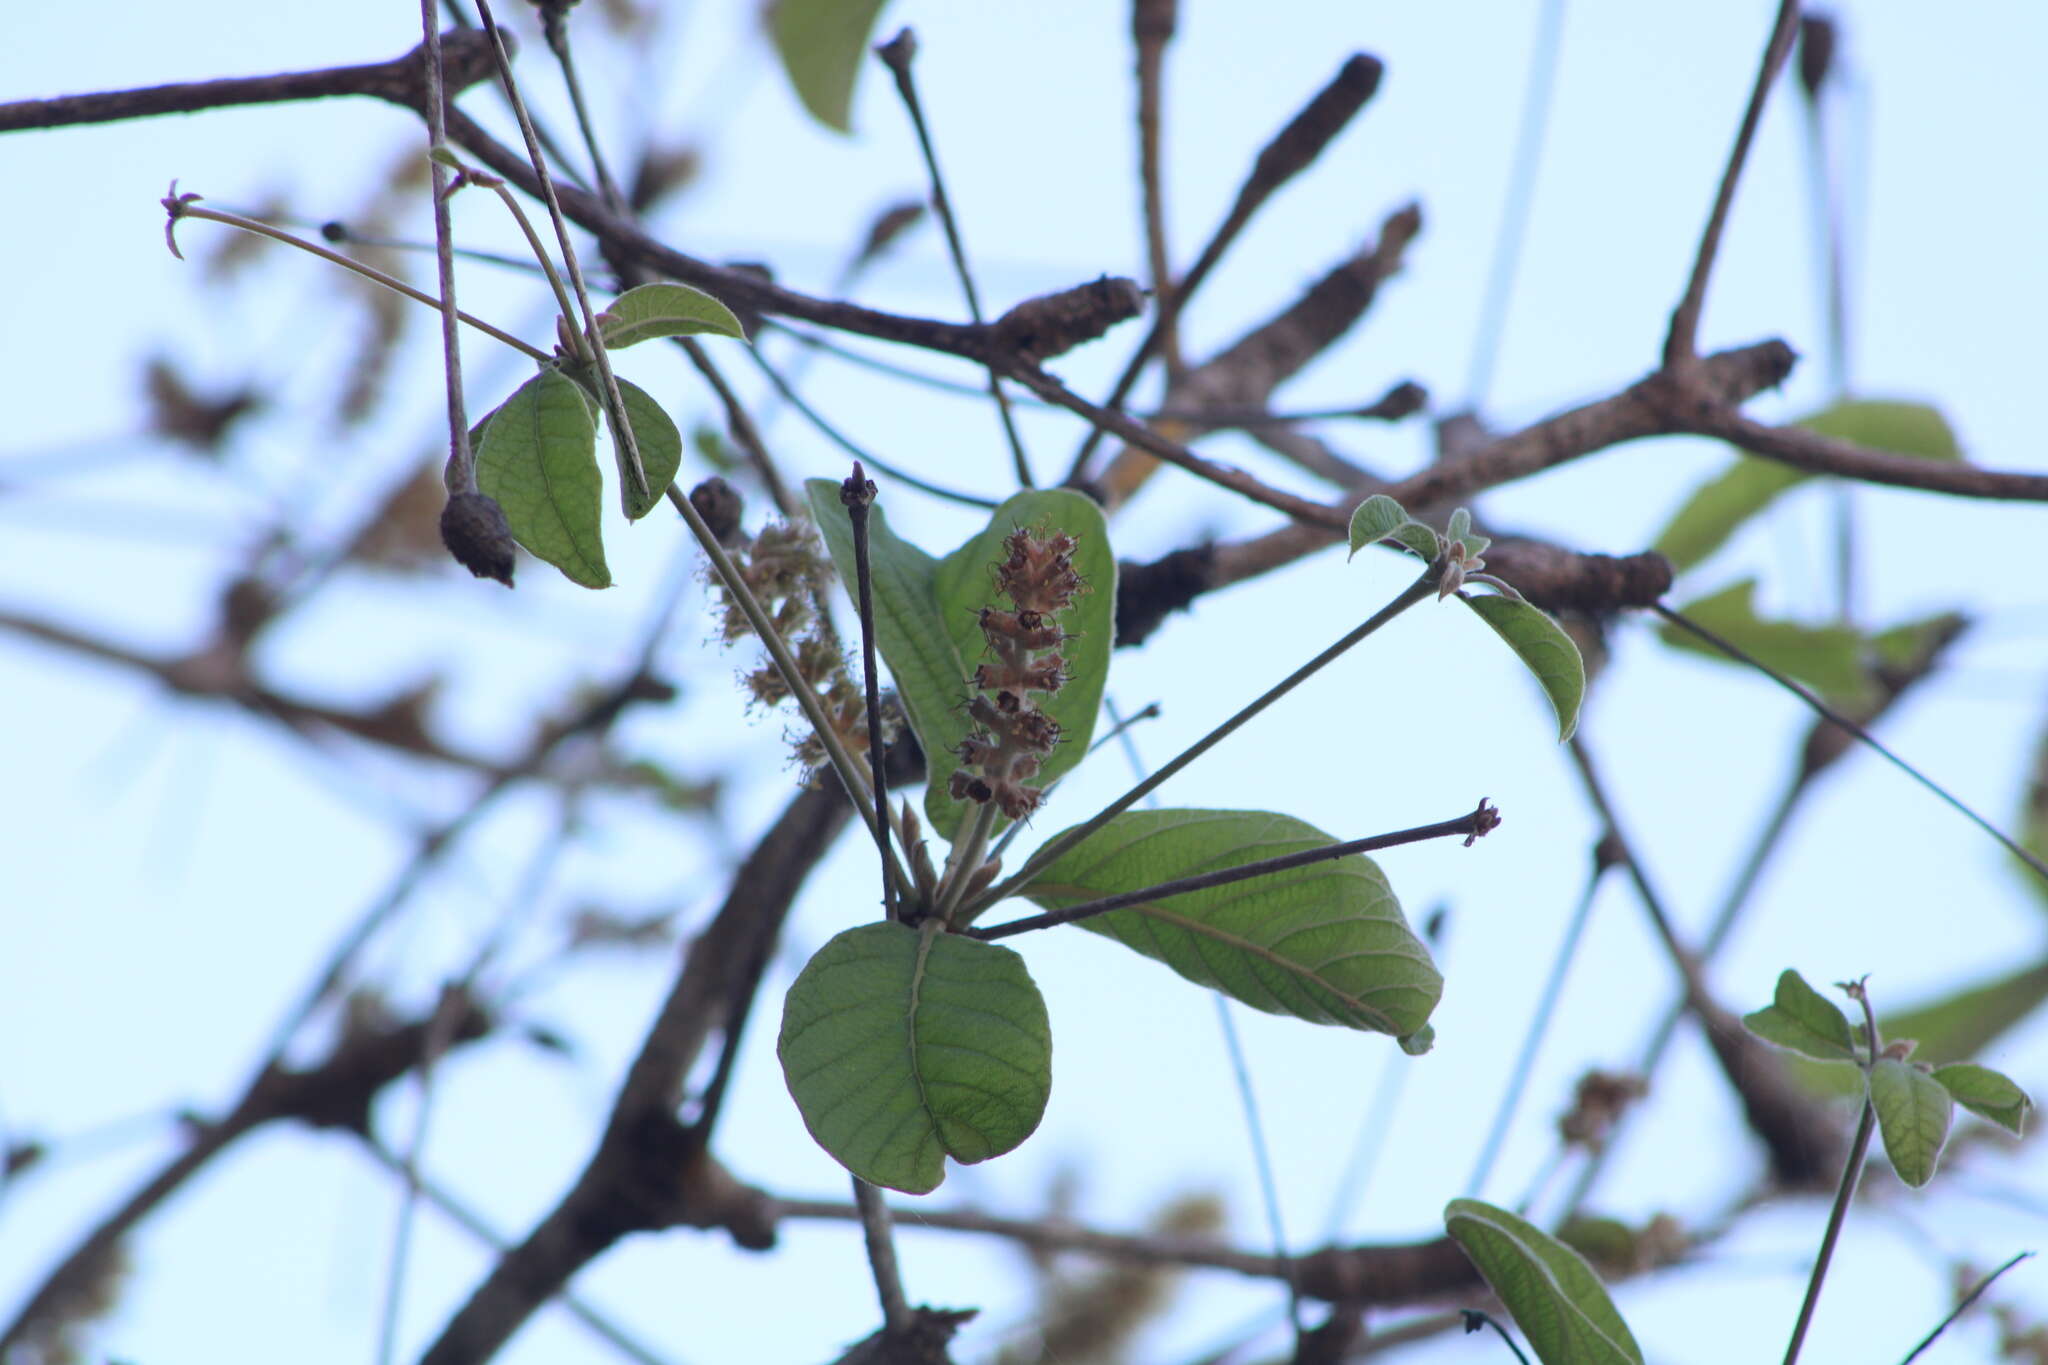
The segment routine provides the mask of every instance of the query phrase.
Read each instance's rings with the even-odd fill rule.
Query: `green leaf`
[[[942,932],[935,920],[918,930],[885,921],[839,933],[812,957],[788,992],[778,1047],[786,1082],[809,1131],[825,1150],[863,1180],[909,1193],[928,1193],[943,1180],[945,1156],[969,1165],[1006,1152],[1022,1143],[1038,1125],[1050,1091],[1051,1038],[1045,1005],[1020,956],[1001,946]]]
[[[2048,721],[2044,721],[2036,736],[2018,814],[2018,832],[2021,845],[2037,857],[2048,858]],[[2016,858],[2013,865],[2040,902],[2048,906],[2048,882],[2031,866]]]
[[[867,58],[871,34],[886,0],[775,0],[769,15],[770,30],[778,56],[799,98],[815,119],[842,133],[850,131],[850,106],[857,77]]]
[[[1393,539],[1427,562],[1433,562],[1442,550],[1436,533],[1426,525],[1412,520],[1396,500],[1384,494],[1375,494],[1363,501],[1352,515],[1349,525],[1349,547],[1351,557],[1366,546],[1384,539]]]
[[[1933,1177],[1949,1130],[1953,1106],[1948,1090],[1914,1063],[1881,1056],[1869,1071],[1870,1094],[1889,1159],[1900,1179],[1913,1188],[1923,1186]]]
[[[612,433],[614,453],[619,472],[622,507],[629,520],[638,520],[664,501],[667,488],[675,479],[681,465],[682,437],[675,423],[653,397],[637,385],[615,376],[647,481],[647,494],[643,499],[635,489],[624,443],[615,429]]]
[[[1426,947],[1411,931],[1379,868],[1359,854],[1145,903],[1083,920],[1081,926],[1165,964],[1185,978],[1270,1013],[1400,1036],[1420,1034],[1442,991],[1442,981]],[[1162,882],[1315,848],[1336,842],[1318,829],[1285,815],[1252,811],[1166,809],[1125,812],[1049,865],[1023,894],[1051,910],[1146,888]]]
[[[611,585],[600,533],[602,479],[595,458],[596,421],[581,387],[557,370],[547,369],[524,385],[482,423],[482,441],[475,458],[479,491],[500,503],[515,539],[530,552],[561,570],[571,581],[594,589]]]
[[[870,547],[878,648],[894,677],[912,728],[930,759],[925,811],[932,829],[950,841],[957,833],[970,803],[954,801],[947,793],[951,754],[974,728],[965,708],[975,667],[987,654],[978,623],[979,609],[995,603],[991,570],[1005,557],[1001,542],[1018,526],[1050,527],[1067,532],[1077,541],[1072,563],[1088,587],[1058,619],[1070,638],[1061,646],[1069,677],[1059,692],[1036,699],[1061,728],[1061,743],[1047,756],[1034,782],[1042,787],[1067,772],[1085,755],[1104,687],[1115,631],[1116,565],[1099,505],[1067,489],[1019,493],[996,509],[984,530],[939,561],[891,533],[879,505],[870,510]],[[816,478],[805,483],[811,507],[849,594],[856,583],[851,527],[835,481]]]
[[[1744,454],[1724,472],[1697,490],[1668,523],[1654,545],[1680,571],[1705,559],[1729,539],[1742,524],[1774,502],[1778,496],[1814,476],[1806,471]],[[1962,458],[1952,431],[1939,411],[1925,405],[1885,400],[1848,400],[1796,423],[1818,433],[1893,452],[1952,462]]]
[[[1767,1042],[1821,1061],[1854,1061],[1856,1057],[1854,1039],[1848,1020],[1839,1008],[1805,982],[1796,971],[1786,969],[1777,981],[1774,1004],[1745,1016],[1743,1022],[1750,1032]]]
[[[2012,1132],[2016,1136],[2023,1136],[2025,1114],[2032,1106],[2031,1098],[2015,1083],[2001,1072],[1970,1064],[1953,1064],[1936,1068],[1931,1078],[1940,1084],[1956,1103]]]
[[[1576,646],[1562,628],[1543,611],[1519,599],[1499,596],[1459,596],[1461,600],[1506,641],[1538,681],[1552,705],[1559,721],[1559,742],[1569,740],[1575,730],[1585,687],[1584,665]]]
[[[1743,523],[1770,505],[1777,497],[1811,477],[1805,470],[1750,456],[1740,456],[1727,470],[1695,491],[1658,536],[1652,547],[1671,561],[1674,571],[1681,571],[1704,560],[1727,541]]]
[[[1916,1058],[1937,1064],[1975,1057],[2015,1026],[2033,1015],[2048,996],[2048,959],[1980,984],[1973,985],[1904,1011],[1887,1011],[1883,1028],[1888,1037],[1916,1040]],[[1854,1094],[1862,1087],[1860,1070],[1836,1064],[1825,1065],[1800,1062],[1792,1066],[1793,1074],[1817,1094],[1833,1097]]]
[[[1544,1365],[1644,1365],[1642,1352],[1593,1269],[1577,1252],[1514,1214],[1474,1199],[1454,1199],[1445,1207],[1445,1227],[1507,1307]]]
[[[726,305],[704,291],[679,282],[659,282],[633,287],[602,310],[610,316],[600,321],[600,336],[607,350],[615,350],[660,337],[712,334],[747,340],[743,326]]]
[[[1847,399],[1795,423],[1818,434],[1885,451],[1946,463],[1956,463],[1964,459],[1960,444],[1944,415],[1935,407],[1921,403],[1882,399]]]
[[[965,698],[976,666],[990,654],[978,621],[981,608],[1000,604],[992,588],[992,570],[1006,558],[1005,541],[1019,527],[1064,531],[1075,540],[1072,565],[1087,586],[1057,619],[1067,638],[1060,647],[1068,679],[1056,693],[1036,695],[1037,704],[1060,726],[1060,742],[1044,759],[1032,784],[1044,789],[1076,766],[1087,753],[1100,707],[1114,644],[1117,567],[1103,513],[1096,501],[1068,489],[1019,492],[996,508],[984,530],[939,561],[934,578],[934,597],[958,660],[959,697]],[[932,762],[924,809],[931,827],[950,840],[973,803],[952,800],[946,787],[952,763],[943,758]],[[958,744],[974,726],[962,709],[947,715],[958,730],[941,753]]]
[[[1775,669],[1802,681],[1831,698],[1851,698],[1865,693],[1870,683],[1862,661],[1862,639],[1856,631],[1841,626],[1808,626],[1790,622],[1761,620],[1752,605],[1756,580],[1745,579],[1682,609],[1682,614]],[[1660,626],[1660,637],[1667,645],[1740,667],[1740,662],[1673,624]]]

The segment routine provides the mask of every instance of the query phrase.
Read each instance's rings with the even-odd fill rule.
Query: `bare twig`
[[[885,917],[893,921],[902,918],[902,909],[896,901],[894,886],[885,869],[890,855],[888,832],[889,825],[888,794],[883,772],[883,743],[878,676],[875,614],[873,601],[868,512],[878,491],[856,459],[850,476],[840,484],[840,500],[849,516],[856,571],[856,601],[860,628],[866,729],[876,808],[874,830],[879,857],[883,865],[882,888]]]
[[[1707,287],[1732,202],[1768,94],[1789,55],[1798,31],[1800,0],[1782,0],[1758,70],[1757,76],[1700,242],[1685,291],[1673,314],[1663,353],[1664,367],[1675,370],[1695,359],[1698,327]]]
[[[1985,1276],[1969,1291],[1928,1335],[1920,1341],[1900,1364],[1907,1365],[1919,1357],[2006,1272],[2035,1255],[2034,1251],[2023,1251],[2016,1254]]]
[[[913,31],[904,27],[892,40],[876,47],[876,53],[890,71],[900,96],[913,125],[931,185],[933,207],[942,227],[951,260],[968,305],[971,318],[978,328],[986,322],[966,255],[956,216],[952,209],[917,92],[913,71],[917,45]],[[1034,486],[1027,456],[997,369],[992,364],[988,374],[988,386],[1008,442],[1020,487],[1029,488]]]
[[[1191,268],[1171,290],[1158,298],[1153,325],[1127,364],[1102,407],[1118,409],[1163,338],[1171,330],[1178,315],[1270,195],[1311,164],[1375,93],[1384,68],[1379,60],[1361,53],[1350,57],[1327,85],[1262,149],[1229,211]],[[1089,434],[1075,455],[1065,481],[1070,487],[1084,481],[1088,462],[1102,435],[1100,426]]]
[[[880,1189],[856,1176],[851,1176],[856,1205],[859,1211],[867,1254],[883,1312],[886,1332],[894,1336],[906,1331],[910,1323],[910,1311],[903,1287],[892,1237],[893,1215]]]
[[[1163,299],[1175,289],[1167,240],[1162,148],[1163,136],[1163,95],[1165,55],[1176,30],[1178,0],[1132,0],[1132,35],[1134,40],[1140,187],[1149,279],[1154,298]],[[1177,329],[1168,323],[1157,346],[1170,378],[1177,374],[1181,366]]]

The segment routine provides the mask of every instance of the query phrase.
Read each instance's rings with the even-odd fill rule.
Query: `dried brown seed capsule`
[[[454,495],[444,508],[440,520],[440,532],[444,544],[454,558],[476,576],[491,578],[512,588],[516,545],[501,507],[494,499],[479,493],[467,492]]]

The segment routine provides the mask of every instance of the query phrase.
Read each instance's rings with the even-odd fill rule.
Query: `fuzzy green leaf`
[[[1116,563],[1100,504],[1069,489],[1019,492],[997,507],[984,529],[937,563],[933,593],[957,661],[958,700],[967,697],[976,666],[991,655],[978,622],[982,607],[1010,605],[993,592],[993,569],[1006,558],[1004,542],[1018,527],[1064,531],[1075,540],[1072,565],[1086,586],[1057,620],[1067,638],[1059,649],[1068,679],[1058,692],[1031,697],[1059,726],[1060,742],[1044,759],[1032,784],[1043,789],[1072,769],[1086,755],[1104,691],[1115,634]],[[933,830],[951,840],[972,804],[951,799],[946,782],[954,765],[949,752],[974,726],[957,701],[947,719],[958,729],[931,761],[924,811]]]
[[[1133,906],[1081,921],[1081,926],[1165,964],[1184,977],[1265,1012],[1407,1037],[1424,1029],[1443,987],[1426,945],[1410,931],[1394,894],[1375,864],[1358,854],[1269,875]],[[1166,809],[1125,812],[1049,865],[1023,894],[1045,909],[1055,909],[1142,889],[1159,883],[1324,846],[1336,841],[1308,824],[1284,815],[1252,811]]]
[[[1396,500],[1384,494],[1376,494],[1364,500],[1353,512],[1349,525],[1349,550],[1352,557],[1361,549],[1384,539],[1392,539],[1428,562],[1433,562],[1442,549],[1436,533],[1426,525],[1412,520]]]
[[[1774,502],[1781,494],[1813,477],[1807,471],[1745,454],[1720,475],[1698,489],[1678,511],[1659,536],[1654,546],[1680,571],[1702,561],[1723,545],[1744,523]],[[1961,453],[1953,433],[1939,411],[1926,405],[1885,400],[1848,400],[1796,423],[1816,432],[1884,450],[1948,462],[1960,461]]]
[[[1856,1055],[1853,1035],[1847,1018],[1838,1007],[1807,984],[1797,972],[1787,968],[1778,979],[1773,1005],[1745,1016],[1743,1023],[1753,1034],[1767,1042],[1821,1061],[1854,1061]]]
[[[1977,1056],[2015,1026],[2033,1016],[2048,997],[2048,959],[1908,1009],[1887,1011],[1883,1025],[1887,1037],[1916,1040],[1915,1058],[1939,1065]],[[1815,1093],[1831,1097],[1853,1095],[1861,1086],[1861,1070],[1847,1065],[1796,1062],[1792,1074]]]
[[[872,31],[886,0],[776,0],[769,12],[769,27],[778,55],[795,91],[808,111],[820,122],[842,133],[850,132],[850,107],[857,78],[867,59]]]
[[[1910,1062],[1881,1056],[1869,1071],[1870,1095],[1888,1156],[1898,1177],[1911,1187],[1922,1187],[1933,1177],[1949,1131],[1954,1106],[1947,1088]]]
[[[1445,1208],[1445,1226],[1508,1309],[1544,1365],[1644,1365],[1642,1352],[1594,1271],[1576,1251],[1514,1214],[1474,1199],[1454,1199]]]
[[[1862,637],[1854,630],[1838,626],[1815,626],[1759,619],[1754,607],[1755,579],[1745,579],[1682,609],[1681,614],[1740,648],[1767,665],[1804,682],[1828,697],[1849,698],[1863,694],[1870,684],[1862,659]],[[1667,623],[1658,630],[1665,644],[1724,663],[1741,666],[1737,660],[1681,628]]]
[[[479,491],[499,502],[515,539],[530,552],[561,570],[571,581],[595,589],[611,585],[600,533],[602,480],[595,458],[596,421],[581,386],[556,370],[548,369],[525,384],[482,423],[482,439],[475,460]]]
[[[1585,687],[1584,665],[1576,646],[1558,624],[1539,609],[1518,599],[1499,596],[1459,596],[1461,600],[1507,642],[1542,687],[1558,718],[1560,743],[1570,739],[1575,730]]]
[[[616,350],[655,338],[709,334],[747,340],[742,324],[726,305],[704,291],[679,282],[658,282],[633,287],[602,310],[610,316],[600,323],[600,336],[607,350]]]
[[[2030,1097],[2008,1077],[1997,1071],[1971,1064],[1951,1064],[1934,1069],[1931,1077],[1942,1086],[1956,1103],[2012,1132],[2016,1136],[2022,1136],[2026,1112],[2033,1106]]]
[[[943,1181],[945,1156],[969,1165],[1012,1150],[1029,1136],[1041,1119],[1051,1084],[1051,1040],[1045,1004],[1019,955],[997,945],[939,931],[936,921],[919,930],[886,921],[844,931],[815,953],[788,992],[778,1047],[786,1083],[813,1138],[850,1171],[871,1183],[915,1194],[927,1193]]]
[[[606,412],[606,426],[612,437],[613,452],[619,476],[622,509],[629,520],[639,520],[664,500],[665,492],[680,470],[682,439],[678,428],[658,402],[641,387],[615,375],[622,401],[636,441],[648,487],[644,498],[637,493],[624,444]],[[596,377],[576,376],[593,408],[603,413],[606,405],[595,387]]]

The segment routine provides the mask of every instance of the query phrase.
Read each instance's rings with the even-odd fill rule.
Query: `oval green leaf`
[[[624,442],[615,428],[611,431],[615,460],[619,474],[622,507],[628,520],[638,520],[664,501],[666,490],[679,473],[683,439],[675,423],[653,397],[636,384],[615,376],[648,486],[643,497],[635,487]]]
[[[1808,684],[1827,697],[1842,699],[1859,697],[1869,690],[1869,675],[1863,665],[1863,638],[1854,630],[1838,626],[1811,626],[1785,621],[1767,621],[1758,617],[1753,604],[1756,580],[1745,579],[1683,608],[1680,613],[1775,669]],[[1740,667],[1742,663],[1682,628],[1667,623],[1659,628],[1660,638],[1669,646]]]
[[[1654,545],[1679,571],[1704,560],[1728,540],[1747,520],[1764,510],[1783,493],[1814,476],[1806,471],[1751,456],[1740,456],[1726,471],[1698,489],[1670,520]],[[1880,449],[1948,462],[1961,460],[1961,450],[1943,414],[1928,405],[1887,400],[1847,400],[1796,423],[1818,433]]]
[[[2048,997],[2048,959],[1985,982],[1975,984],[1906,1010],[1887,1010],[1884,1022],[1886,1036],[1916,1041],[1915,1057],[1938,1065],[1978,1055],[2015,1026],[2032,1016]],[[1858,1093],[1862,1083],[1861,1070],[1849,1066],[1798,1063],[1792,1067],[1792,1073],[1818,1095],[1843,1098]]]
[[[1910,1062],[1881,1056],[1869,1071],[1870,1099],[1876,1113],[1886,1152],[1896,1173],[1908,1186],[1921,1187],[1932,1178],[1948,1134],[1954,1106],[1949,1091],[1929,1074]]]
[[[1559,722],[1559,743],[1566,741],[1574,734],[1585,687],[1584,665],[1576,646],[1559,625],[1541,610],[1519,599],[1499,596],[1459,596],[1462,600],[1509,645],[1536,679],[1553,706]]]
[[[1424,943],[1412,933],[1379,868],[1360,854],[1141,904],[1080,921],[1081,926],[1163,963],[1187,979],[1267,1012],[1403,1037],[1421,1034],[1441,994],[1442,980]],[[1284,815],[1252,811],[1166,809],[1125,812],[1049,865],[1023,894],[1046,910],[1153,887],[1162,882],[1324,846],[1336,841],[1308,824]]]
[[[982,607],[1004,604],[992,590],[993,569],[1005,559],[1004,541],[1019,527],[1064,531],[1076,541],[1071,563],[1086,586],[1057,620],[1066,637],[1060,648],[1067,680],[1056,693],[1036,695],[1037,706],[1059,725],[1060,742],[1044,759],[1032,784],[1045,789],[1085,757],[1100,708],[1114,642],[1117,569],[1105,518],[1098,503],[1069,489],[1022,491],[996,507],[984,529],[937,563],[933,586],[940,621],[946,628],[957,663],[958,692],[945,721],[956,733],[945,734],[942,754],[949,755],[974,726],[958,702],[967,696],[976,666],[990,655],[978,621]],[[924,804],[930,827],[949,839],[956,833],[972,804],[954,800],[947,791],[951,760],[933,760]],[[998,817],[998,830],[1009,823]]]
[[[1514,1214],[1474,1199],[1454,1199],[1445,1208],[1445,1226],[1503,1302],[1544,1365],[1643,1365],[1643,1354],[1594,1270],[1576,1251]]]
[[[478,490],[500,503],[515,539],[532,554],[558,568],[569,580],[592,589],[611,585],[600,533],[602,481],[595,457],[596,423],[581,386],[550,368],[520,388],[482,423],[482,438],[475,460]]]
[[[600,322],[600,336],[607,349],[614,350],[661,337],[707,334],[746,339],[744,328],[729,308],[707,292],[679,282],[659,282],[633,287],[602,310],[609,316]]]
[[[1994,1070],[1970,1064],[1952,1064],[1934,1069],[1931,1077],[1944,1088],[1956,1103],[2012,1132],[2016,1136],[2023,1136],[2025,1114],[2033,1106],[2030,1097],[2010,1078]]]
[[[919,930],[892,923],[870,924],[838,934],[812,957],[787,994],[778,1048],[786,1082],[810,1133],[826,1151],[864,1181],[913,1194],[927,1193],[943,1181],[945,1156],[969,1165],[1011,1150],[1027,1138],[1041,1119],[1050,1089],[1051,1038],[1045,1004],[1019,955],[998,945],[941,932],[935,920]]]
[[[777,53],[793,87],[806,109],[820,122],[842,133],[850,131],[850,105],[857,77],[867,58],[870,36],[886,0],[775,0],[769,14],[769,27]]]
[[[1786,969],[1778,980],[1773,1005],[1745,1016],[1743,1022],[1750,1032],[1767,1042],[1819,1061],[1854,1061],[1857,1055],[1849,1022],[1840,1009],[1805,982],[1796,971]]]

